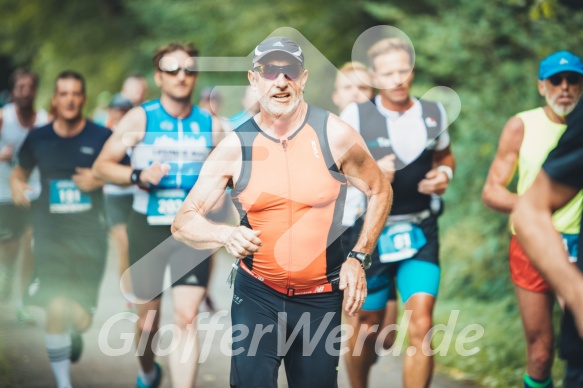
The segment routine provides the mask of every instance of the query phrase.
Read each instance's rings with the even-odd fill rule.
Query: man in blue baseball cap
[[[560,51],[550,55],[541,61],[539,72],[539,92],[544,95],[549,105],[557,115],[564,117],[570,113],[575,107],[579,97],[574,95],[572,91],[572,86],[580,86],[583,79],[583,63],[581,59],[568,51]],[[557,91],[550,96],[543,94],[543,91],[547,91],[550,87]]]
[[[543,59],[540,64],[538,86],[539,93],[547,100],[545,106],[519,113],[508,120],[502,132],[497,153],[490,169],[482,195],[485,204],[497,211],[508,214],[513,211],[519,199],[533,183],[545,159],[565,131],[567,117],[575,108],[583,90],[583,64],[580,58],[566,51],[559,51]],[[551,370],[554,357],[553,350],[554,346],[552,312],[555,298],[554,291],[539,272],[531,263],[530,257],[516,237],[513,225],[509,253],[509,266],[517,297],[525,333],[527,348],[527,360],[524,381],[524,388],[548,388],[553,386]],[[577,243],[583,206],[583,193],[580,192],[568,203],[553,215],[553,225],[555,230],[560,233],[572,261],[576,260]],[[506,186],[512,179],[515,171],[518,171],[517,193],[510,192]]]

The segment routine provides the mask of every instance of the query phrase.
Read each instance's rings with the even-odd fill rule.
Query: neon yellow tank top
[[[566,129],[566,125],[553,122],[548,118],[542,107],[516,114],[524,122],[524,136],[519,153],[518,170],[518,178],[517,191],[518,195],[524,194],[534,181],[542,165],[550,152],[557,144],[559,139]],[[580,191],[573,199],[562,208],[553,214],[553,223],[556,229],[562,233],[573,234],[578,234],[580,230],[580,223],[583,206],[583,191]]]

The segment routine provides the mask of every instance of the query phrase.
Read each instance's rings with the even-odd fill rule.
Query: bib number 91
[[[409,233],[400,233],[402,234],[397,234],[393,236],[393,242],[394,246],[397,250],[401,250],[409,248],[411,248],[412,245],[411,236]]]

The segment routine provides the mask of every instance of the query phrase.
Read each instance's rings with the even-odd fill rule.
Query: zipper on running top
[[[288,144],[288,139],[281,140],[286,166],[286,173],[288,188],[288,196],[287,200],[288,204],[288,229],[289,233],[288,266],[288,273],[287,288],[289,289],[291,285],[292,263],[292,236],[291,231],[293,223],[292,222],[292,192],[290,174],[289,161],[287,151]]]
[[[183,123],[181,118],[178,118],[178,124],[177,122],[178,132],[178,138],[179,144],[178,149],[179,151],[177,163],[178,165],[178,169],[176,177],[176,184],[177,188],[181,188],[182,179],[181,174],[183,161],[182,158],[182,151],[180,148],[184,143],[184,138]]]

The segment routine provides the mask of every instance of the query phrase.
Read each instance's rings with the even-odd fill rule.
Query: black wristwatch
[[[140,178],[142,171],[141,169],[133,169],[130,177],[131,183],[135,184],[139,184],[140,182]]]
[[[352,251],[348,254],[347,258],[354,258],[360,261],[363,268],[365,270],[369,269],[372,263],[372,258],[371,254],[353,251]]]

